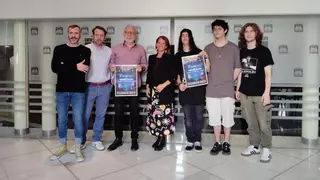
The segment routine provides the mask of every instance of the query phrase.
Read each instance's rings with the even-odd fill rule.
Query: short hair
[[[259,27],[256,23],[246,23],[242,28],[239,34],[239,38],[238,38],[240,42],[243,47],[247,47],[246,40],[244,35],[245,33],[245,29],[246,31],[247,27],[252,27],[252,28],[256,33],[256,41],[257,45],[261,45],[263,37],[263,34]]]
[[[169,40],[166,36],[159,36],[156,40],[156,42],[157,44],[160,39],[164,40],[167,47],[166,52],[167,54],[171,54],[171,48]]]
[[[135,33],[136,34],[137,34],[137,30],[135,26],[131,24],[127,25],[126,25],[124,29],[124,32],[127,28],[132,27],[134,29]]]
[[[223,20],[219,19],[216,19],[215,21],[211,23],[211,28],[213,32],[215,26],[219,26],[223,28],[225,30],[226,30],[228,31],[224,34],[227,35],[229,31],[229,26],[227,22]]]
[[[80,31],[80,26],[79,26],[75,24],[71,24],[73,25],[69,25],[68,30],[68,32],[70,28],[73,29],[74,28],[78,28]]]
[[[107,32],[104,27],[100,26],[95,26],[92,30],[93,35],[96,29],[98,29],[103,31],[105,36],[107,33]]]

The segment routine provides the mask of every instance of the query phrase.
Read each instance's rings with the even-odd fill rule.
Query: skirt
[[[151,101],[148,105],[148,113],[146,125],[146,129],[148,130],[151,135],[158,136],[162,137],[163,136],[169,135],[174,133],[175,129],[174,121],[173,108],[173,104],[159,104],[159,93],[154,89],[156,88],[151,88],[150,91],[151,91],[150,95]]]

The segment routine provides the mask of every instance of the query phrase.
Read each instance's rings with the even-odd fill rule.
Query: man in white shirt
[[[103,44],[106,35],[106,31],[102,26],[97,26],[92,30],[93,36],[93,43],[86,45],[91,51],[91,62],[89,70],[86,75],[86,79],[88,86],[86,97],[86,102],[84,112],[85,116],[83,120],[84,122],[84,126],[83,139],[80,147],[84,150],[86,141],[86,135],[88,128],[88,123],[91,113],[94,102],[96,103],[95,110],[95,119],[93,129],[92,146],[96,149],[100,151],[104,150],[105,148],[100,140],[102,134],[104,129],[104,124],[106,111],[109,104],[110,93],[113,86],[110,81],[111,77],[111,73],[108,67],[112,50],[108,47]],[[72,149],[70,152],[72,153]]]

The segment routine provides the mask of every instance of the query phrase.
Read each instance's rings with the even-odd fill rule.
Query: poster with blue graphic
[[[189,56],[186,56],[182,57],[182,62],[184,75],[183,82],[184,83],[190,88],[190,87],[194,87],[199,86],[206,85],[208,84],[208,80],[206,70],[205,61],[205,57],[197,55],[193,55]]]
[[[137,96],[138,94],[138,78],[137,65],[118,65],[116,66],[115,75],[115,96]]]

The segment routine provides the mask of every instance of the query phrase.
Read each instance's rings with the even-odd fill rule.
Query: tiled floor
[[[83,151],[86,159],[83,163],[76,163],[74,155],[68,153],[58,161],[49,161],[49,156],[57,149],[57,140],[51,140],[9,138],[0,138],[0,180],[75,180],[79,179],[84,180],[146,180],[169,180],[173,179],[202,180],[267,180],[271,179],[278,180],[320,180],[320,153],[319,149],[310,149],[274,148],[272,153],[273,157],[272,161],[266,164],[260,163],[258,155],[250,157],[242,157],[240,154],[244,147],[238,146],[232,146],[232,155],[228,156],[219,155],[215,156],[208,155],[212,146],[205,146],[202,153],[191,152],[190,154],[183,151],[184,144],[168,144],[165,150],[160,152],[155,152],[151,147],[151,143],[140,143],[140,149],[136,152],[131,152],[130,147],[130,143],[126,143],[121,147],[113,152],[103,151],[99,152],[92,149],[90,145]],[[73,142],[69,140],[69,146],[71,147]],[[104,144],[109,145],[110,141]]]

